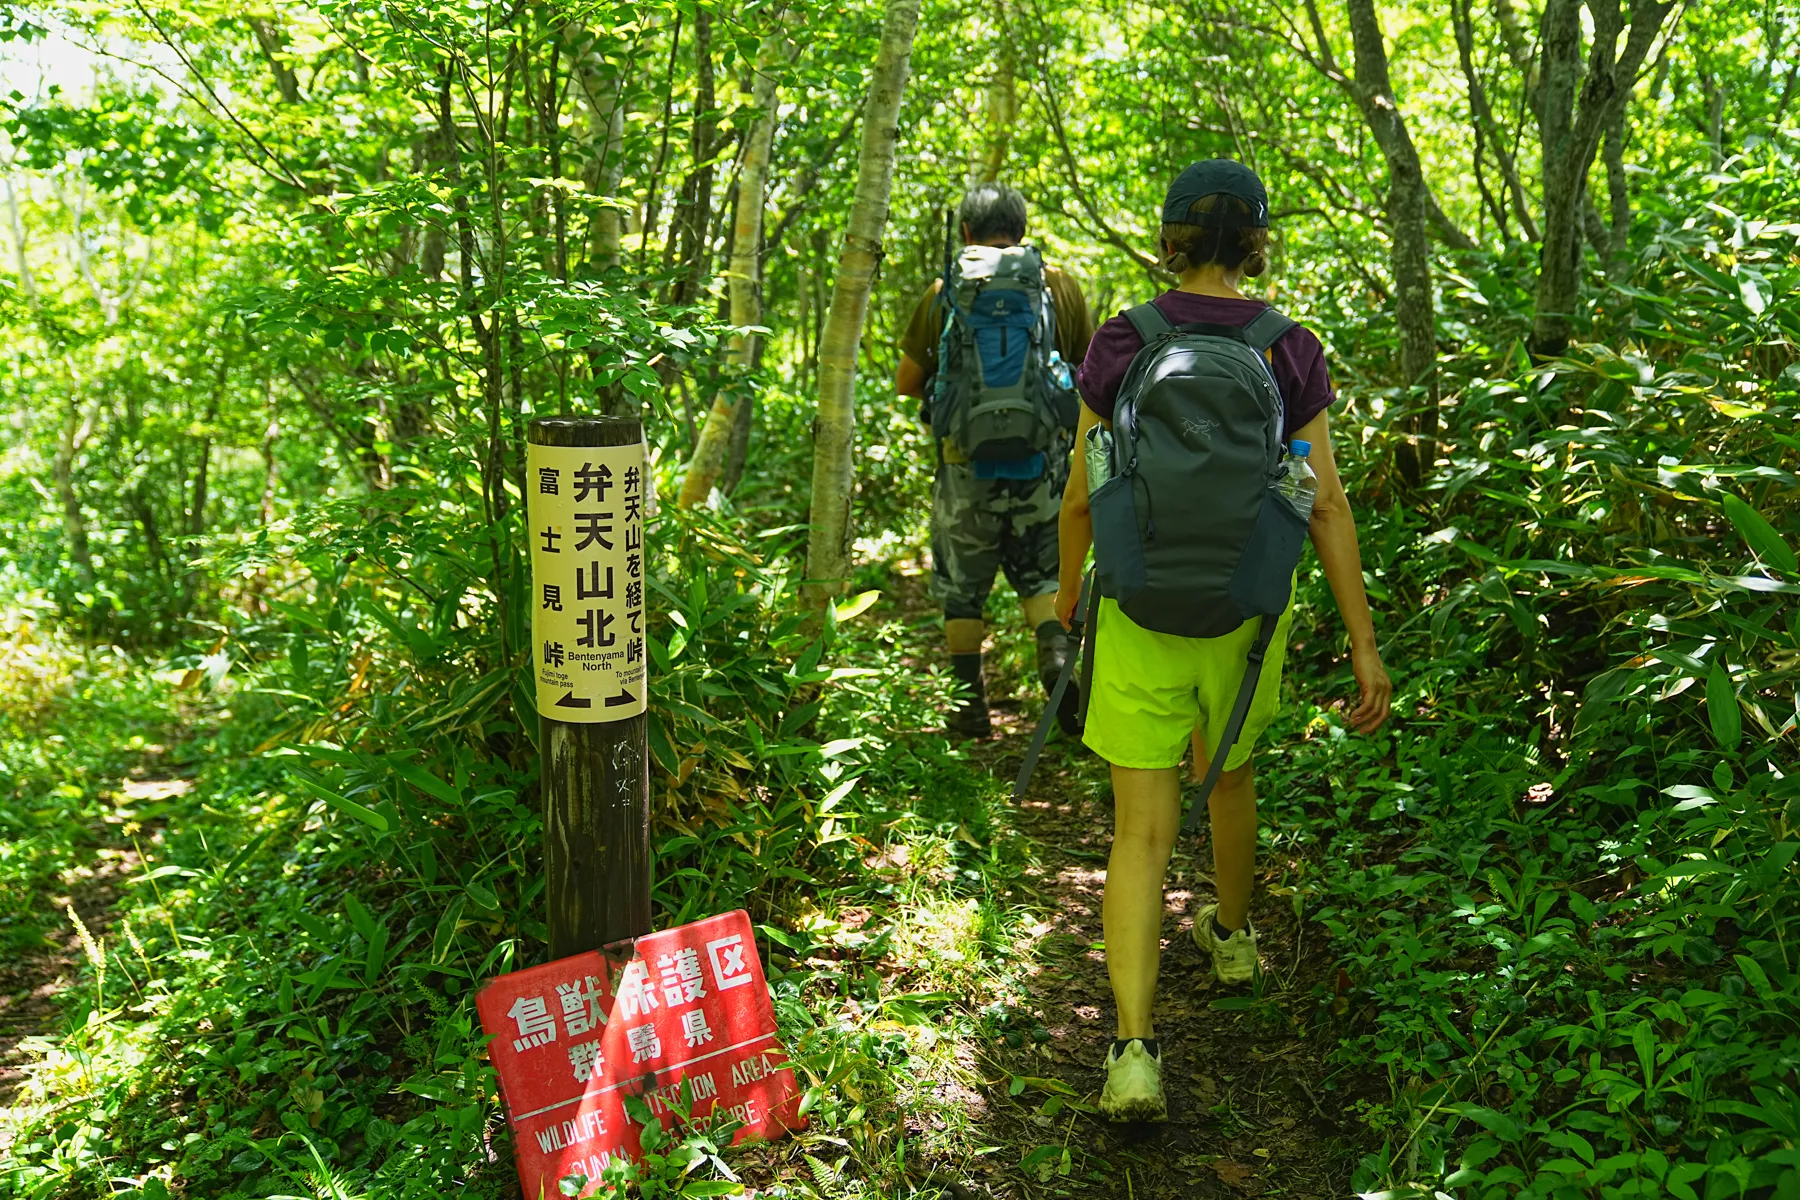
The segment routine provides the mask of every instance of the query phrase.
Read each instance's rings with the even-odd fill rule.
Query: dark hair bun
[[[1260,277],[1268,268],[1268,259],[1266,249],[1266,230],[1257,229],[1256,234],[1263,235],[1254,239],[1257,244],[1253,247],[1247,246],[1242,268],[1246,277],[1251,278]],[[1246,237],[1245,242],[1253,240]]]

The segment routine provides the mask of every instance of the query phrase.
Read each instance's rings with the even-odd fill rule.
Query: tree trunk
[[[1427,476],[1435,460],[1439,397],[1435,319],[1428,234],[1431,203],[1420,160],[1392,89],[1384,40],[1373,0],[1350,0],[1348,7],[1355,52],[1356,93],[1367,122],[1383,154],[1388,172],[1387,210],[1401,373],[1412,395],[1407,406],[1417,409],[1404,426],[1411,437],[1397,450],[1396,463],[1406,485],[1416,488]]]
[[[1575,99],[1579,80],[1581,39],[1580,0],[1547,0],[1542,19],[1540,129],[1544,237],[1542,243],[1532,350],[1540,356],[1560,355],[1566,349],[1572,330],[1572,314],[1578,289],[1580,189],[1575,182],[1586,177],[1586,161],[1576,173]]]
[[[695,302],[710,263],[709,229],[714,179],[713,157],[716,151],[716,104],[712,47],[712,16],[706,7],[699,7],[694,19],[694,45],[696,80],[690,135],[691,170],[685,180],[672,222],[671,237],[666,249],[677,248],[676,275],[667,299],[676,306]]]
[[[728,279],[730,322],[736,329],[728,349],[726,377],[707,416],[678,496],[679,507],[691,507],[706,502],[727,463],[738,423],[738,411],[750,403],[750,376],[756,360],[759,338],[745,329],[762,324],[761,289],[761,251],[767,178],[775,129],[776,67],[788,54],[786,37],[779,32],[764,40],[752,89],[752,104],[758,114],[747,133],[739,177]]]
[[[21,289],[29,305],[35,311],[38,300],[38,292],[35,280],[28,263],[26,248],[26,236],[12,179],[9,174],[5,179],[7,205],[9,213],[16,269],[20,279]]]
[[[1624,143],[1628,135],[1628,107],[1622,103],[1616,106],[1613,119],[1607,131],[1604,155],[1607,174],[1610,217],[1608,244],[1605,259],[1608,278],[1614,282],[1623,282],[1630,274],[1631,263],[1629,241],[1632,212],[1629,182],[1623,159]]]
[[[1770,124],[1770,128],[1780,128],[1796,88],[1796,83],[1800,81],[1800,59],[1797,59],[1789,69],[1776,109],[1774,118]]]
[[[75,564],[82,587],[91,589],[95,581],[87,524],[74,483],[74,461],[92,431],[95,413],[91,407],[84,415],[77,400],[72,397],[67,410],[52,467],[53,481],[62,508],[64,532],[71,560]]]
[[[277,446],[280,435],[279,417],[271,376],[265,374],[263,381],[264,401],[267,419],[261,442],[264,475],[258,510],[260,528],[267,530],[275,522],[275,503],[278,486],[278,465]],[[266,613],[267,605],[263,598],[269,583],[269,569],[265,565],[256,571],[245,591],[244,602],[247,611],[257,614]]]
[[[1527,240],[1537,241],[1540,235],[1523,188],[1516,160],[1508,148],[1505,131],[1495,117],[1474,63],[1472,16],[1469,7],[1470,0],[1454,0],[1452,13],[1460,60],[1469,93],[1469,101],[1479,148],[1484,137],[1490,142],[1514,211],[1518,215]],[[1504,241],[1507,235],[1507,217],[1505,205],[1490,201]]]
[[[216,373],[214,391],[203,422],[204,431],[200,440],[199,457],[187,520],[187,535],[191,538],[199,538],[205,531],[205,511],[209,496],[209,475],[212,429],[218,418],[229,374],[229,355],[222,350]]]
[[[160,579],[167,580],[169,576],[168,560],[153,507],[144,493],[144,488],[140,485],[129,494],[131,507],[143,531],[145,548]]]
[[[1722,171],[1725,162],[1724,129],[1725,92],[1719,81],[1710,70],[1702,68],[1698,74],[1705,106],[1704,131],[1710,153],[1711,169],[1715,172]]]
[[[278,478],[277,444],[280,436],[279,417],[273,401],[273,394],[270,388],[268,406],[268,420],[262,440],[261,451],[264,462],[264,480],[259,502],[259,521],[261,526],[266,528],[274,523]]]
[[[733,493],[742,479],[747,465],[748,450],[756,403],[755,391],[747,391],[737,406],[725,466],[718,485],[721,492],[728,495]]]
[[[301,97],[296,73],[288,59],[288,41],[284,31],[280,30],[268,17],[250,17],[248,21],[259,47],[275,78],[279,92],[284,102],[291,105],[300,103]]]
[[[855,420],[854,389],[858,350],[888,215],[898,131],[898,114],[909,70],[909,61],[921,0],[888,0],[882,36],[863,113],[864,126],[854,198],[839,258],[832,300],[820,350],[820,380],[809,516],[810,532],[803,602],[811,612],[840,592],[847,581],[852,531]]]
[[[623,143],[627,94],[626,81],[622,78],[604,92],[610,99],[604,113],[590,101],[589,113],[590,133],[598,145],[598,157],[592,172],[590,191],[593,195],[611,200],[615,199],[624,175]],[[623,212],[609,203],[597,211],[590,228],[588,260],[591,271],[603,272],[620,264],[623,227]]]
[[[971,185],[997,182],[1005,166],[1018,114],[1017,81],[1017,56],[1006,5],[1002,2],[996,9],[998,27],[995,33],[994,72],[986,87],[984,101],[985,117],[984,144],[972,167],[969,181]]]
[[[1610,232],[1596,205],[1590,192],[1584,189],[1581,202],[1583,229],[1588,242],[1594,253],[1604,261],[1610,241]]]
[[[640,238],[637,256],[638,272],[643,274],[649,261],[649,241],[659,226],[663,184],[663,175],[667,160],[671,128],[676,69],[680,50],[684,14],[678,7],[671,30],[669,56],[662,88],[663,101],[660,125],[660,141],[657,156],[645,190],[644,212],[640,222]]]
[[[1639,71],[1675,0],[1633,0],[1623,48],[1619,47],[1622,15],[1614,4],[1594,4],[1595,35],[1584,75],[1581,56],[1580,0],[1547,0],[1543,14],[1539,116],[1543,201],[1543,242],[1530,351],[1541,359],[1564,354],[1572,337],[1579,297],[1582,218],[1589,170],[1615,107],[1627,105]]]
[[[1501,43],[1510,59],[1520,74],[1522,83],[1529,91],[1531,83],[1530,39],[1525,30],[1513,0],[1495,0],[1493,7],[1495,20],[1501,35]]]

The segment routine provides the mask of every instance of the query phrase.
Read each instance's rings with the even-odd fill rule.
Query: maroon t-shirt
[[[1332,404],[1334,396],[1322,345],[1311,331],[1297,324],[1271,347],[1271,371],[1281,391],[1285,409],[1284,439],[1289,438]],[[1110,422],[1119,392],[1133,358],[1145,345],[1123,313],[1104,322],[1094,335],[1077,377],[1078,388],[1089,409]],[[1269,305],[1259,300],[1215,297],[1171,290],[1152,300],[1173,325],[1196,322],[1242,327]]]

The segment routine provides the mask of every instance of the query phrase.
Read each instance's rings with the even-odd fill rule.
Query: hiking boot
[[[1074,637],[1057,621],[1051,620],[1039,625],[1036,630],[1039,675],[1047,697],[1053,694],[1058,679],[1068,660],[1079,652]],[[1078,737],[1082,732],[1082,723],[1079,718],[1080,701],[1078,680],[1072,677],[1057,711],[1056,718],[1063,733],[1070,737]]]
[[[1198,947],[1211,955],[1215,976],[1223,983],[1242,983],[1250,981],[1258,970],[1259,961],[1255,931],[1247,918],[1245,929],[1233,931],[1226,937],[1221,938],[1215,928],[1218,903],[1204,906],[1195,918],[1192,935]]]
[[[947,720],[947,731],[960,738],[983,739],[991,735],[991,720],[985,694],[985,685],[982,668],[982,653],[951,653],[952,674],[965,686],[967,696]]]
[[[1114,1122],[1166,1120],[1166,1102],[1161,1077],[1161,1054],[1154,1040],[1131,1039],[1124,1042],[1115,1041],[1109,1050],[1106,1063],[1107,1078],[1099,1101],[1101,1112]]]

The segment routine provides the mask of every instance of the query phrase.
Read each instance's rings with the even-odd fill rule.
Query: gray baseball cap
[[[1194,163],[1185,169],[1170,186],[1163,205],[1162,220],[1166,223],[1198,224],[1211,227],[1268,227],[1268,201],[1262,182],[1250,168],[1234,160],[1215,158]],[[1247,216],[1232,213],[1190,214],[1191,205],[1204,197],[1219,194],[1231,196],[1243,201],[1251,209]]]

